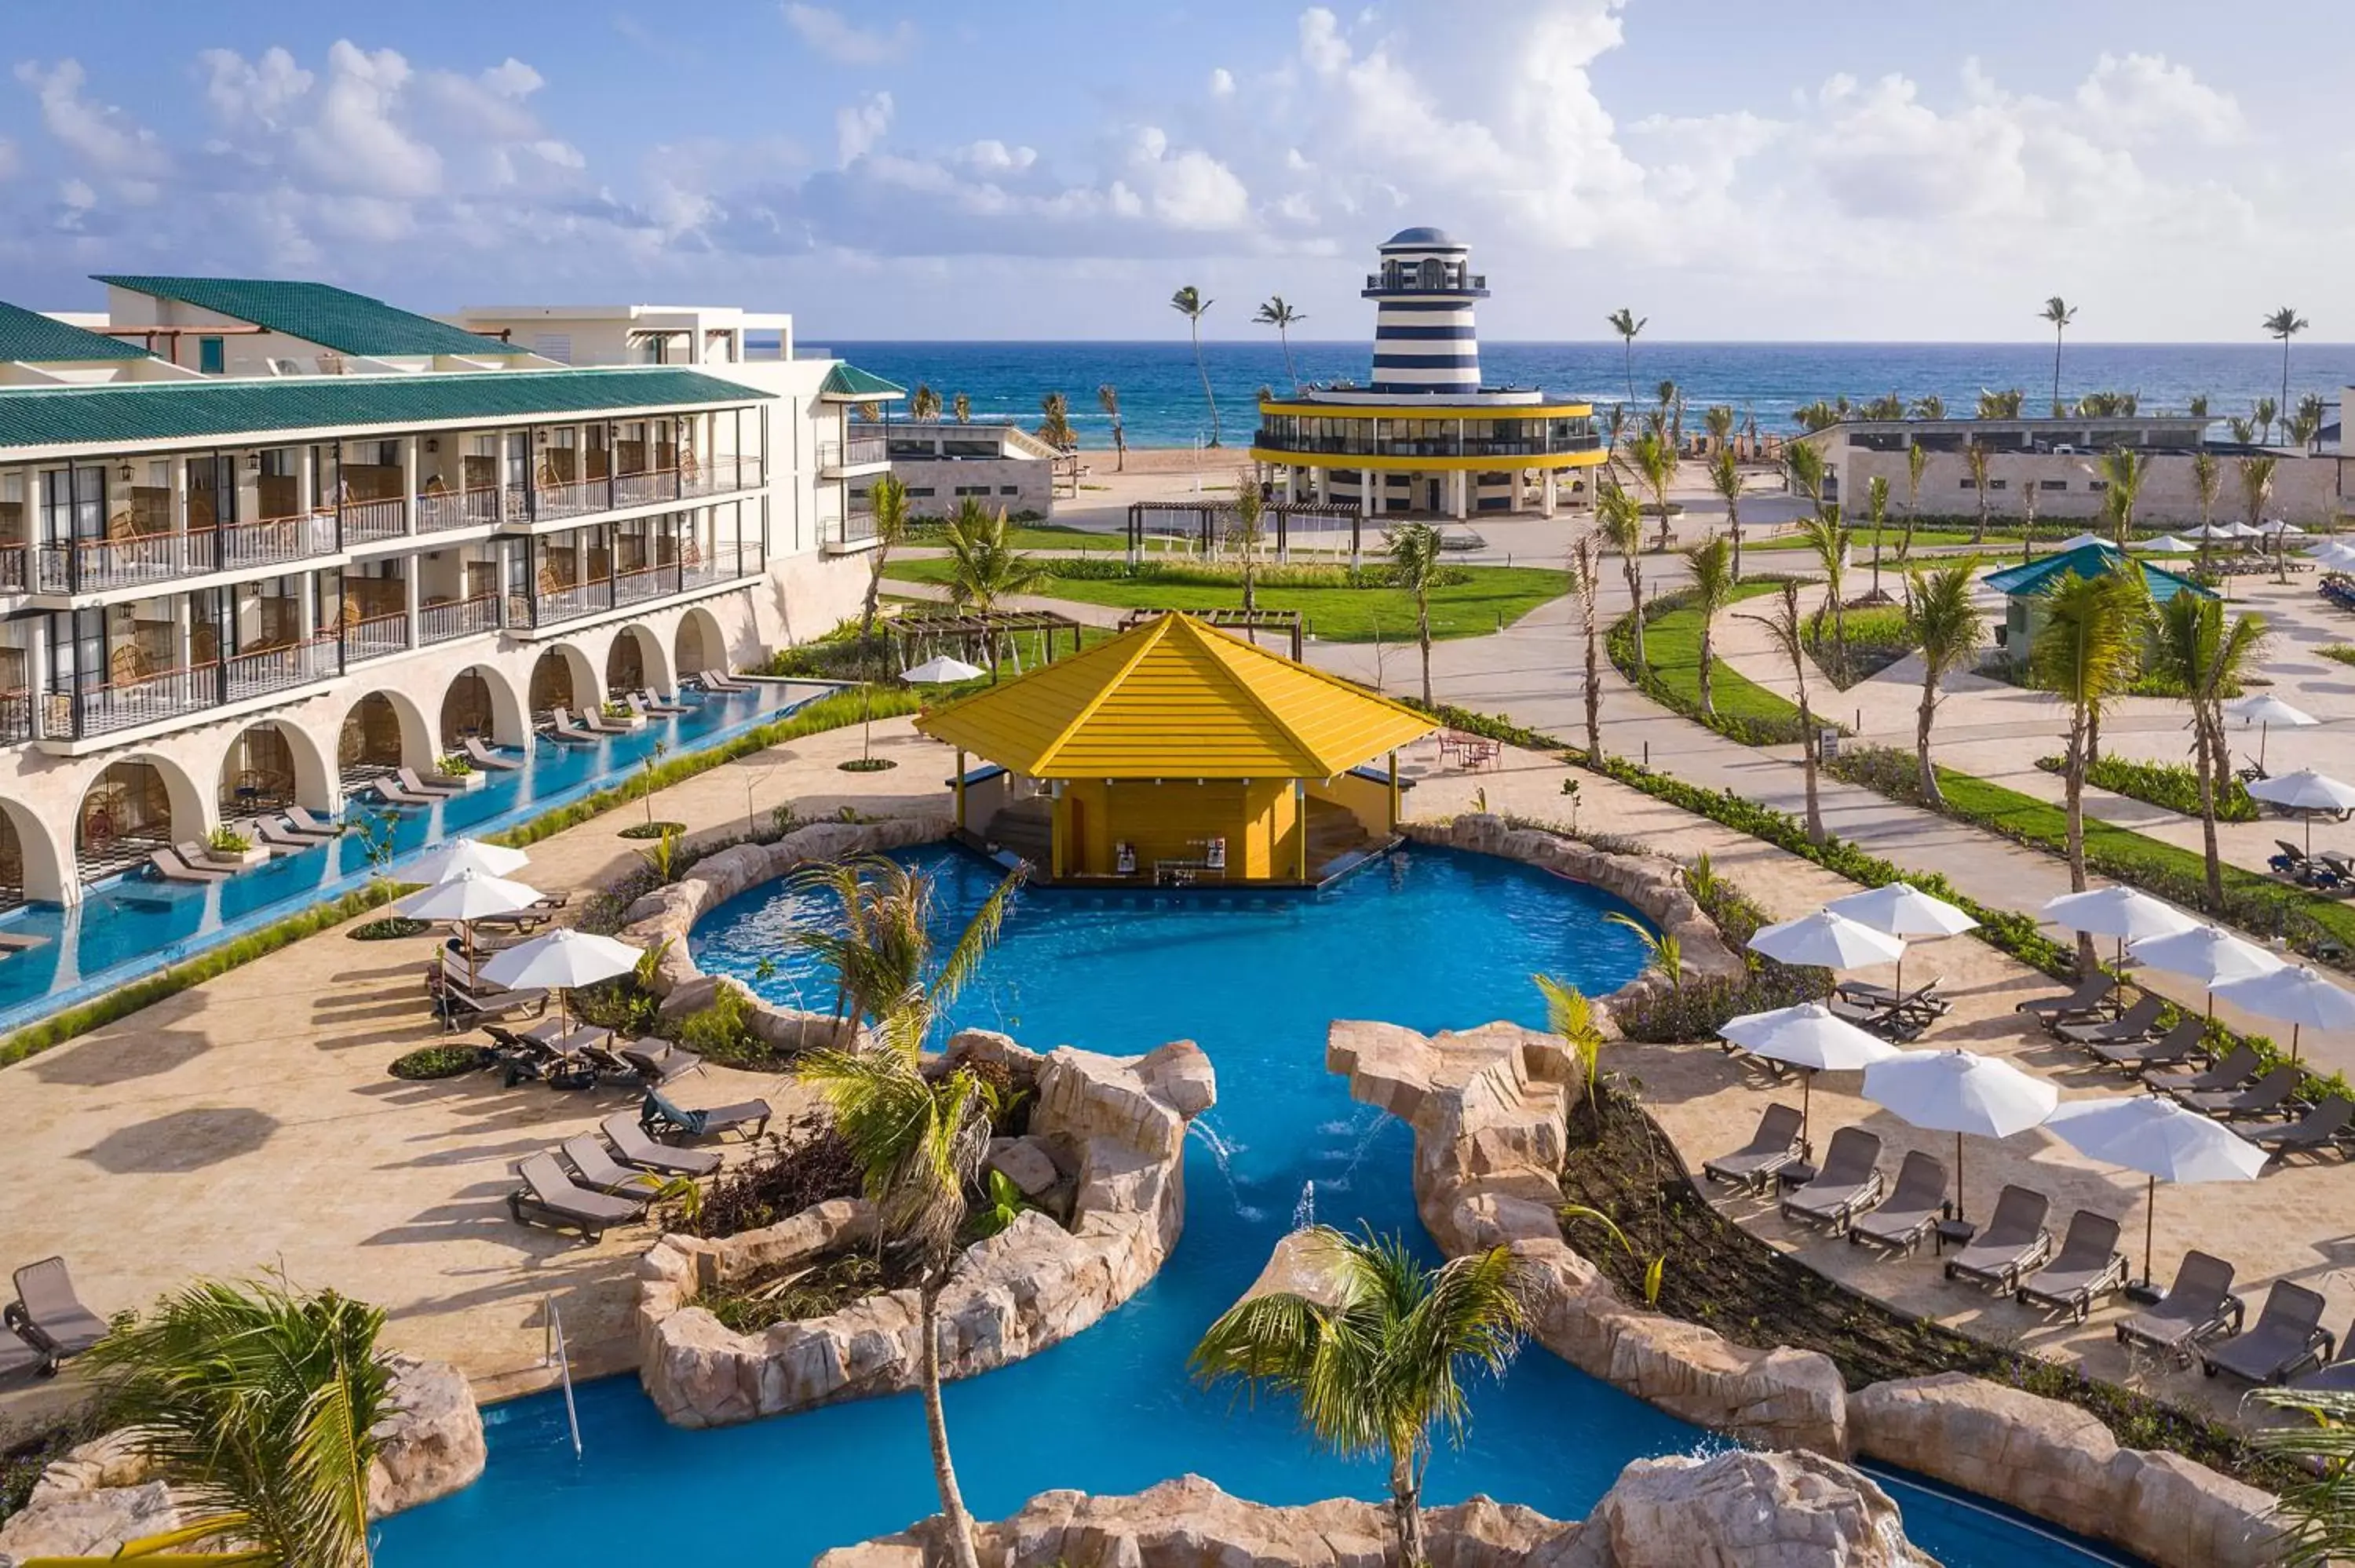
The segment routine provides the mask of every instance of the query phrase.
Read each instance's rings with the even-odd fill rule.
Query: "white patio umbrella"
[[[1980,923],[1957,907],[1902,882],[1893,882],[1831,901],[1824,908],[1882,932],[1900,937],[1945,937],[1974,928]],[[1902,951],[1898,958],[1895,989],[1902,992]]]
[[[2115,885],[2057,896],[2041,906],[2041,913],[2066,928],[2096,936],[2108,935],[2117,939],[2117,959],[2122,965],[2126,941],[2191,928],[2200,923],[2163,902],[2128,887]]]
[[[1964,1217],[1963,1135],[1968,1134],[2002,1139],[2044,1122],[2058,1103],[2058,1089],[2047,1080],[2022,1071],[2007,1061],[1958,1049],[1902,1052],[1865,1068],[1863,1096],[1923,1130],[1952,1131],[1956,1135],[1956,1219]]]
[[[1900,1054],[1897,1048],[1834,1014],[1824,1002],[1813,1001],[1790,1007],[1731,1018],[1720,1030],[1720,1037],[1757,1055],[1803,1068],[1803,1146],[1806,1141],[1813,1074],[1817,1070],[1855,1071]]]
[[[2055,553],[2064,553],[2088,546],[2114,546],[2114,541],[2087,533],[2082,533],[2060,543],[2055,548]]]
[[[2355,786],[2338,781],[2307,768],[2277,778],[2261,779],[2245,786],[2250,798],[2306,813],[2306,851],[2310,855],[2313,813],[2326,811],[2341,814],[2355,810]]]
[[[507,877],[528,863],[529,857],[523,850],[488,843],[473,838],[460,838],[443,842],[422,853],[406,870],[404,874],[431,884],[444,881],[470,870],[493,878]]]
[[[2199,546],[2186,539],[2173,535],[2161,535],[2142,544],[2140,548],[2148,553],[2169,555],[2186,555],[2197,553]]]
[[[1905,948],[1902,939],[1826,907],[1811,915],[1759,928],[1747,944],[1751,949],[1786,964],[1842,970],[1899,961]]]
[[[2208,989],[2208,1015],[2212,1016],[2215,986],[2267,973],[2284,967],[2284,961],[2270,951],[2211,924],[2179,932],[2137,940],[2127,949],[2147,966],[2194,978]]]
[[[904,671],[900,679],[913,684],[953,683],[975,678],[987,673],[985,670],[943,654]]]
[[[2322,566],[2335,569],[2345,569],[2355,566],[2355,546],[2333,538],[2307,552],[2313,559]]]
[[[2262,770],[2270,725],[2280,722],[2286,727],[2304,727],[2318,725],[2319,720],[2269,693],[2257,693],[2226,705],[2224,711],[2245,725],[2255,724],[2262,726],[2258,766]]]
[[[2268,1160],[2264,1150],[2221,1123],[2158,1095],[2083,1099],[2057,1107],[2044,1125],[2087,1157],[2147,1174],[2145,1265],[2139,1288],[2150,1287],[2156,1184],[2161,1178],[2176,1183],[2255,1180]]]
[[[458,925],[470,963],[474,957],[474,922],[489,916],[507,914],[530,907],[540,896],[534,888],[466,867],[396,903],[396,911],[414,918]]]
[[[642,955],[640,950],[618,940],[570,928],[559,928],[494,956],[480,966],[481,978],[496,985],[517,989],[544,988],[559,992],[560,1023],[567,1021],[565,992],[572,988],[615,978],[634,971]]]
[[[2355,997],[2323,977],[2310,966],[2283,966],[2274,970],[2215,986],[2215,995],[2260,1016],[2293,1024],[2292,1063],[2298,1061],[2300,1032],[2305,1025],[2331,1030],[2355,1029]]]

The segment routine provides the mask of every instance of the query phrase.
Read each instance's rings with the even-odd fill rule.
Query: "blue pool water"
[[[48,938],[43,945],[0,960],[0,1034],[363,885],[370,870],[357,834],[347,835],[314,849],[276,857],[211,886],[164,882],[144,868],[100,885],[79,906],[34,905],[5,916],[5,930]],[[751,692],[726,696],[688,694],[689,712],[581,747],[535,740],[520,770],[490,773],[482,788],[427,808],[403,810],[356,800],[346,811],[389,820],[399,855],[405,858],[449,837],[496,832],[621,780],[660,742],[672,757],[714,744],[820,695],[826,688],[807,683],[759,683]]]
[[[1123,1493],[1192,1470],[1239,1494],[1276,1504],[1383,1492],[1382,1471],[1319,1456],[1280,1409],[1247,1407],[1189,1383],[1185,1357],[1202,1329],[1241,1293],[1298,1217],[1404,1234],[1423,1243],[1407,1181],[1411,1141],[1404,1126],[1357,1104],[1322,1064],[1327,1025],[1335,1017],[1379,1018],[1429,1031],[1503,1018],[1543,1022],[1529,975],[1544,970],[1600,992],[1625,981],[1642,962],[1634,935],[1599,918],[1619,904],[1596,891],[1493,859],[1418,849],[1374,864],[1324,894],[1143,895],[1028,891],[1020,897],[997,948],[956,1009],[956,1022],[1005,1029],[1035,1048],[1061,1044],[1126,1054],[1188,1036],[1208,1051],[1219,1074],[1220,1104],[1199,1120],[1187,1167],[1188,1224],[1180,1246],[1155,1281],[1099,1325],[1050,1352],[946,1389],[953,1449],[967,1499],[979,1517],[1000,1517],[1052,1487]],[[573,1457],[560,1393],[491,1410],[489,1471],[474,1488],[384,1525],[381,1568],[593,1562],[617,1542],[691,1542],[694,1561],[799,1564],[825,1548],[894,1530],[935,1509],[921,1409],[912,1396],[856,1403],[717,1432],[670,1428],[628,1379],[580,1390],[584,1457]],[[1582,1516],[1631,1457],[1689,1450],[1715,1440],[1532,1349],[1497,1383],[1477,1390],[1467,1448],[1438,1454],[1428,1488],[1434,1502],[1483,1491],[1562,1517]],[[830,1003],[830,983],[787,939],[795,923],[827,914],[806,895],[765,886],[707,916],[692,940],[697,961],[781,1001]],[[1954,1568],[2040,1568],[2085,1560],[2019,1525],[1924,1493],[1905,1495],[1914,1537]],[[943,927],[958,926],[995,884],[994,871],[954,851],[910,855],[943,879]]]

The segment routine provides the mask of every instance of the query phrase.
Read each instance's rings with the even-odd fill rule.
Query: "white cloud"
[[[86,75],[79,60],[69,58],[46,70],[31,60],[16,67],[16,79],[32,89],[40,103],[43,124],[50,135],[101,174],[144,180],[166,173],[171,162],[157,137],[118,106],[91,101],[81,95]]]
[[[1231,98],[1237,89],[1233,74],[1224,67],[1212,69],[1209,81],[1209,91],[1213,98]]]
[[[888,91],[878,91],[859,104],[839,109],[836,117],[838,162],[845,167],[869,154],[879,143],[889,128],[893,111],[893,99]]]
[[[2249,128],[2236,99],[2199,81],[2189,66],[2170,63],[2162,56],[2134,53],[2121,58],[2105,53],[2099,57],[2092,73],[2076,90],[2073,101],[2097,129],[2128,140],[2156,138],[2176,131],[2212,145],[2236,145],[2249,139]]]
[[[903,18],[887,30],[861,28],[834,9],[812,5],[789,2],[783,9],[789,26],[809,47],[834,62],[851,65],[875,65],[891,62],[904,57],[916,42],[915,27]]]

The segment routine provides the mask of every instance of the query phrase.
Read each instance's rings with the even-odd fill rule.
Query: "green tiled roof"
[[[103,359],[142,359],[149,356],[141,344],[105,336],[19,307],[0,302],[0,362],[46,363]]]
[[[95,275],[101,282],[189,304],[313,343],[337,353],[368,356],[451,355],[505,356],[526,355],[530,351],[407,312],[369,297],[316,282],[134,275]]]
[[[551,371],[487,371],[425,376],[316,376],[280,379],[208,379],[75,387],[0,389],[0,448],[170,440],[267,431],[413,425],[464,419],[520,423],[559,415],[687,406],[745,405],[772,396],[741,384],[674,368],[611,368]]]
[[[906,389],[843,361],[830,369],[820,387],[820,396],[857,398],[872,397],[895,397],[904,396]]]
[[[2186,578],[2126,556],[2106,544],[2091,543],[2029,563],[1987,574],[1985,584],[2009,598],[2033,597],[2048,590],[2069,574],[2086,580],[2098,576],[2119,575],[2129,566],[2139,571],[2154,603],[2163,603],[2183,591],[2213,599],[2215,592]]]

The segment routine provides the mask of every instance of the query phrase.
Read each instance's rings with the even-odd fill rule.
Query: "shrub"
[[[739,1068],[771,1065],[772,1047],[752,1030],[753,1008],[747,994],[733,984],[721,983],[709,1004],[685,1018],[678,1026],[678,1044],[712,1062]]]
[[[2100,789],[2197,818],[2200,812],[2198,776],[2191,765],[2179,763],[2152,763],[2103,755],[2088,769],[2088,782]],[[2216,793],[2216,816],[2221,822],[2248,822],[2259,820],[2260,810],[2238,778],[2227,778]],[[2038,768],[2056,774],[2062,771],[2066,760],[2058,755],[2037,758]]]
[[[485,1047],[465,1044],[438,1044],[413,1050],[396,1058],[388,1069],[393,1076],[412,1081],[429,1081],[454,1077],[489,1066],[494,1054]]]
[[[438,771],[445,777],[464,777],[474,773],[474,764],[462,753],[451,753],[442,758],[437,765]]]
[[[1689,979],[1674,990],[1653,991],[1638,1001],[1613,1008],[1613,1016],[1625,1038],[1646,1044],[1693,1043],[1715,1039],[1727,1021],[1747,1013],[1773,1010],[1824,997],[1828,986],[1807,971],[1777,964],[1762,966],[1741,978]]]
[[[713,1178],[701,1198],[694,1233],[716,1239],[772,1224],[825,1201],[855,1196],[860,1192],[860,1174],[848,1149],[828,1121],[806,1115],[790,1124],[748,1160],[732,1163]],[[668,1216],[665,1224],[675,1224],[676,1216]]]
[[[1718,712],[1704,715],[1698,704],[1697,689],[1664,679],[1656,664],[1638,668],[1635,656],[1635,611],[1623,614],[1610,628],[1605,640],[1609,658],[1620,673],[1655,702],[1743,746],[1757,747],[1799,743],[1806,736],[1795,708],[1778,696],[1759,690],[1731,666],[1720,662],[1713,677]],[[1690,589],[1680,589],[1648,599],[1641,610],[1647,629],[1690,607],[1693,598]],[[1768,706],[1783,712],[1747,715],[1732,711],[1747,687]],[[1743,578],[1743,588],[1783,581],[1780,577],[1755,576]],[[1819,712],[1814,715],[1820,726],[1832,723]]]
[[[209,849],[226,854],[243,854],[254,846],[251,838],[231,827],[224,825],[216,828],[208,835],[206,842]]]

